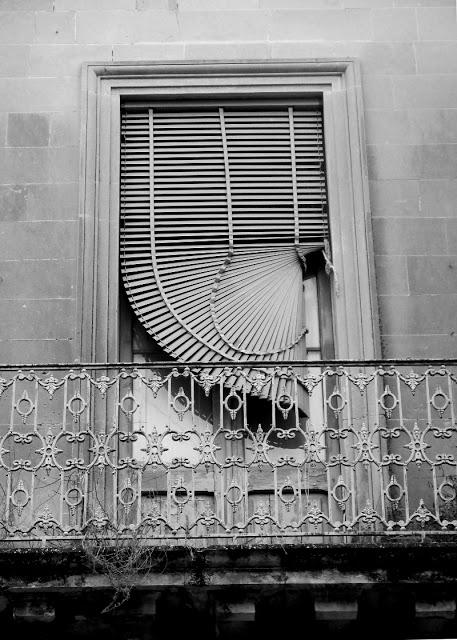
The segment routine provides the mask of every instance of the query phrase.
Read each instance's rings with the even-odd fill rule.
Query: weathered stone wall
[[[455,0],[0,0],[0,352],[0,362],[71,361],[75,356],[78,238],[78,195],[81,62],[86,61],[136,60],[285,59],[355,56],[361,60],[366,116],[367,148],[383,348],[383,356],[457,356],[456,319],[457,209],[457,29]]]
[[[159,562],[143,563],[141,573],[132,569],[113,583],[106,574],[95,573],[85,554],[77,550],[33,549],[0,552],[2,587],[0,598],[0,621],[5,638],[31,637],[41,640],[92,638],[99,640],[165,640],[190,636],[205,640],[238,638],[242,640],[276,640],[282,637],[297,637],[298,630],[303,629],[302,637],[372,639],[397,638],[456,638],[456,544],[417,545],[409,549],[398,540],[391,546],[354,544],[345,546],[333,545],[318,547],[234,547],[230,549],[211,549],[191,555],[188,548],[171,547]],[[133,588],[127,600],[108,612],[100,613],[115,602],[116,592],[126,581]]]

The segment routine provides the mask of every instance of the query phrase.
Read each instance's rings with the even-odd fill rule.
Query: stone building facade
[[[95,94],[103,108],[102,82],[111,77],[147,79],[150,68],[195,68],[213,62],[222,78],[232,64],[271,69],[278,75],[301,64],[300,74],[329,78],[354,71],[353,85],[333,85],[335,124],[338,120],[338,90],[354,96],[357,134],[350,132],[346,155],[355,154],[347,161],[359,189],[345,196],[364,219],[362,256],[355,281],[350,267],[330,273],[334,289],[361,291],[359,338],[364,335],[364,314],[371,314],[370,347],[337,351],[337,358],[457,359],[457,284],[457,24],[455,0],[0,0],[0,363],[34,365],[123,359],[112,351],[89,347],[82,351],[82,332],[102,333],[93,342],[105,340],[119,318],[108,322],[98,308],[96,328],[88,319],[91,311],[82,301],[101,249],[96,247],[87,263],[90,218],[103,190],[90,163],[101,153],[94,143],[105,125],[96,108],[90,121],[87,106]],[[454,538],[397,537],[391,545],[365,539],[356,558],[347,543],[299,545],[287,552],[272,539],[257,552],[220,547],[188,554],[185,547],[170,552],[168,560],[154,559],[160,570],[135,578],[133,598],[110,619],[98,615],[113,584],[106,575],[94,573],[85,555],[77,549],[65,553],[21,549],[15,566],[9,547],[0,556],[4,593],[0,598],[0,614],[11,633],[31,622],[35,634],[89,634],[91,627],[112,637],[149,639],[151,632],[167,634],[167,620],[179,608],[184,625],[196,627],[204,638],[258,632],[265,638],[281,632],[275,616],[285,608],[284,629],[292,630],[307,610],[307,631],[373,633],[371,616],[380,635],[391,631],[381,612],[400,617],[395,633],[450,634],[456,625]],[[435,388],[431,403],[441,416],[453,406],[451,394]],[[355,128],[350,115],[338,125],[343,132]],[[98,300],[106,300],[105,281],[99,280]],[[111,291],[110,313],[117,305],[119,290]],[[360,230],[354,227],[352,252],[356,254]],[[114,158],[120,152],[115,140],[108,140]],[[455,471],[442,475],[448,486]],[[337,257],[344,263],[344,241]],[[453,414],[445,428],[454,428]]]

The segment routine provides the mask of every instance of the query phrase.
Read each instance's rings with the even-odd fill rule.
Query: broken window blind
[[[166,351],[178,360],[198,360],[295,359],[305,357],[306,328],[303,324],[303,271],[308,253],[322,249],[328,236],[322,110],[316,99],[291,105],[253,103],[199,106],[190,104],[124,107],[121,117],[121,271],[126,291],[133,309],[146,329]]]

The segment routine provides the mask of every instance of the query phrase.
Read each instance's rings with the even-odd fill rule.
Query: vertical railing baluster
[[[115,448],[115,462],[114,467],[111,471],[108,464],[105,468],[105,473],[111,473],[112,477],[112,512],[113,524],[118,530],[119,520],[118,511],[120,507],[119,492],[119,473],[118,462],[121,445],[119,438],[120,418],[120,380],[117,376],[114,386],[114,397],[112,401],[112,416],[111,425],[108,426],[108,434],[113,431],[113,436],[112,441]],[[106,451],[107,460],[109,455],[107,446]],[[109,389],[106,394],[109,394]]]
[[[448,392],[450,404],[449,406],[450,410],[450,416],[451,426],[455,426],[455,411],[454,402],[453,395],[454,397],[451,374],[449,370],[448,370],[446,376],[447,374],[448,388]]]
[[[403,483],[405,490],[405,521],[408,522],[410,518],[411,513],[410,512],[409,493],[408,482],[408,472],[407,467],[405,464],[403,467]]]
[[[279,508],[278,491],[279,487],[277,473],[278,475],[278,468],[274,466],[273,471],[273,490],[274,508],[274,512],[276,521],[279,522]]]
[[[381,516],[384,523],[387,521],[386,509],[386,505],[385,500],[387,499],[384,493],[385,488],[384,481],[384,474],[383,467],[380,465],[378,469],[379,478],[380,496]]]
[[[70,457],[75,459],[74,450],[75,444],[71,443],[69,448],[64,436],[67,426],[66,420],[67,386],[68,381],[66,373],[64,376],[62,391],[63,403],[61,409],[61,424],[60,433],[65,449],[65,455],[68,456],[68,449],[70,449]],[[69,509],[69,505],[65,509],[65,504],[66,487],[70,488],[70,479],[73,473],[77,473],[77,470],[67,470],[68,476],[66,474],[65,470],[62,470],[62,481],[63,485],[62,489],[63,495],[61,502],[62,508],[62,525],[63,527],[66,513],[69,513],[68,517],[67,528],[70,529],[71,523],[71,515]],[[75,512],[75,520],[77,523],[77,506]]]
[[[436,475],[436,467],[434,464],[432,467],[432,472],[433,494],[433,507],[435,512],[435,516],[437,520],[438,523],[440,519],[439,511],[438,492],[437,478]]]
[[[219,470],[220,490],[219,494],[220,500],[220,506],[219,517],[226,527],[228,520],[227,516],[228,508],[227,500],[225,494],[225,468],[223,465]],[[224,394],[225,370],[223,370],[221,374],[217,389],[219,399],[218,408],[218,429],[221,430],[222,447],[225,447],[224,436],[222,431],[224,427],[224,418],[223,413],[224,407],[223,403],[224,399]],[[224,460],[222,458],[222,465],[224,464]]]
[[[12,492],[12,478],[11,474],[12,472],[8,470],[6,474],[6,484],[7,482],[6,491],[5,517],[5,523],[7,527],[10,525],[10,520],[11,516],[10,509],[10,504]]]
[[[59,493],[60,497],[59,506],[59,522],[63,532],[65,528],[64,523],[64,497],[65,493],[64,486],[65,481],[64,478],[64,470],[59,471],[60,481],[60,489]]]
[[[396,373],[396,390],[398,401],[398,409],[400,426],[404,424],[404,420],[403,405],[401,388],[400,383],[400,377],[398,371]]]
[[[225,516],[227,509],[225,493],[225,486],[224,479],[225,475],[224,472],[224,468],[219,468],[219,484],[220,488],[219,493],[219,503],[215,511],[221,521],[226,527],[227,520]]]
[[[361,509],[358,505],[359,501],[359,496],[357,492],[357,471],[355,463],[350,469],[349,475],[351,480],[350,484],[351,494],[352,521],[354,521],[360,513]]]
[[[12,501],[13,483],[13,473],[10,468],[7,472],[7,485],[6,508],[6,522],[9,527],[12,516],[12,506],[11,499]],[[16,399],[17,371],[14,375],[14,380],[12,385],[10,417],[9,421],[8,434],[14,431],[14,410]]]
[[[89,498],[88,500],[89,492],[89,472],[86,470],[83,477],[83,492],[84,498],[83,503],[82,524],[83,526],[87,525],[90,513],[89,508]]]
[[[142,516],[143,487],[143,471],[141,467],[136,471],[137,479],[137,491],[138,491],[136,503],[137,506],[136,511],[136,527],[138,528],[141,522]]]
[[[304,515],[303,505],[302,490],[302,470],[298,467],[296,469],[296,478],[298,494],[297,499],[297,522],[300,522]]]
[[[193,468],[189,471],[191,471],[191,479],[192,501],[191,499],[192,505],[192,512],[190,518],[190,524],[188,520],[188,525],[192,526],[195,522],[197,518],[197,501],[196,488],[197,488],[195,479],[196,479],[195,469]],[[195,533],[195,527],[191,532]]]
[[[249,494],[248,490],[249,486],[249,475],[247,467],[243,470],[244,482],[244,501],[243,499],[244,505],[244,513],[243,524],[245,527],[249,516]]]
[[[73,429],[81,431],[81,429],[86,430],[86,441],[81,443],[79,446],[87,457],[88,465],[90,461],[90,454],[89,450],[90,444],[90,436],[88,432],[91,431],[94,436],[96,432],[95,423],[95,417],[96,413],[95,408],[94,396],[96,392],[91,383],[91,374],[89,371],[83,380],[79,380],[78,385],[79,391],[85,386],[86,401],[88,404],[86,411],[80,418],[78,422],[73,422]],[[85,516],[83,522],[86,526],[91,516],[95,514],[97,508],[96,481],[96,470],[93,466],[92,470],[86,467],[84,481],[86,486],[85,497]],[[80,423],[83,418],[84,424]],[[88,493],[90,488],[94,489]]]
[[[35,492],[35,471],[31,471],[30,488],[30,509],[31,517],[33,518],[35,506],[36,497]]]
[[[430,391],[430,375],[429,370],[427,370],[425,376],[426,396],[427,416],[427,420],[428,424],[432,424],[432,418],[431,409],[432,407]]]
[[[170,471],[170,467],[168,467],[166,473],[166,510],[165,508],[166,516],[166,521],[168,526],[172,527],[171,501],[172,499],[172,480]]]

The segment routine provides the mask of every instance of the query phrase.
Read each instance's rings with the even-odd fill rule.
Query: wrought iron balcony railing
[[[198,363],[176,363],[10,366],[0,367],[0,541],[74,540],[97,536],[137,537],[158,544],[182,543],[211,544],[253,540],[259,542],[318,542],[337,535],[351,541],[357,536],[453,534],[457,528],[457,429],[454,398],[457,391],[457,361],[413,361],[243,363],[243,369],[224,362],[217,369]]]

